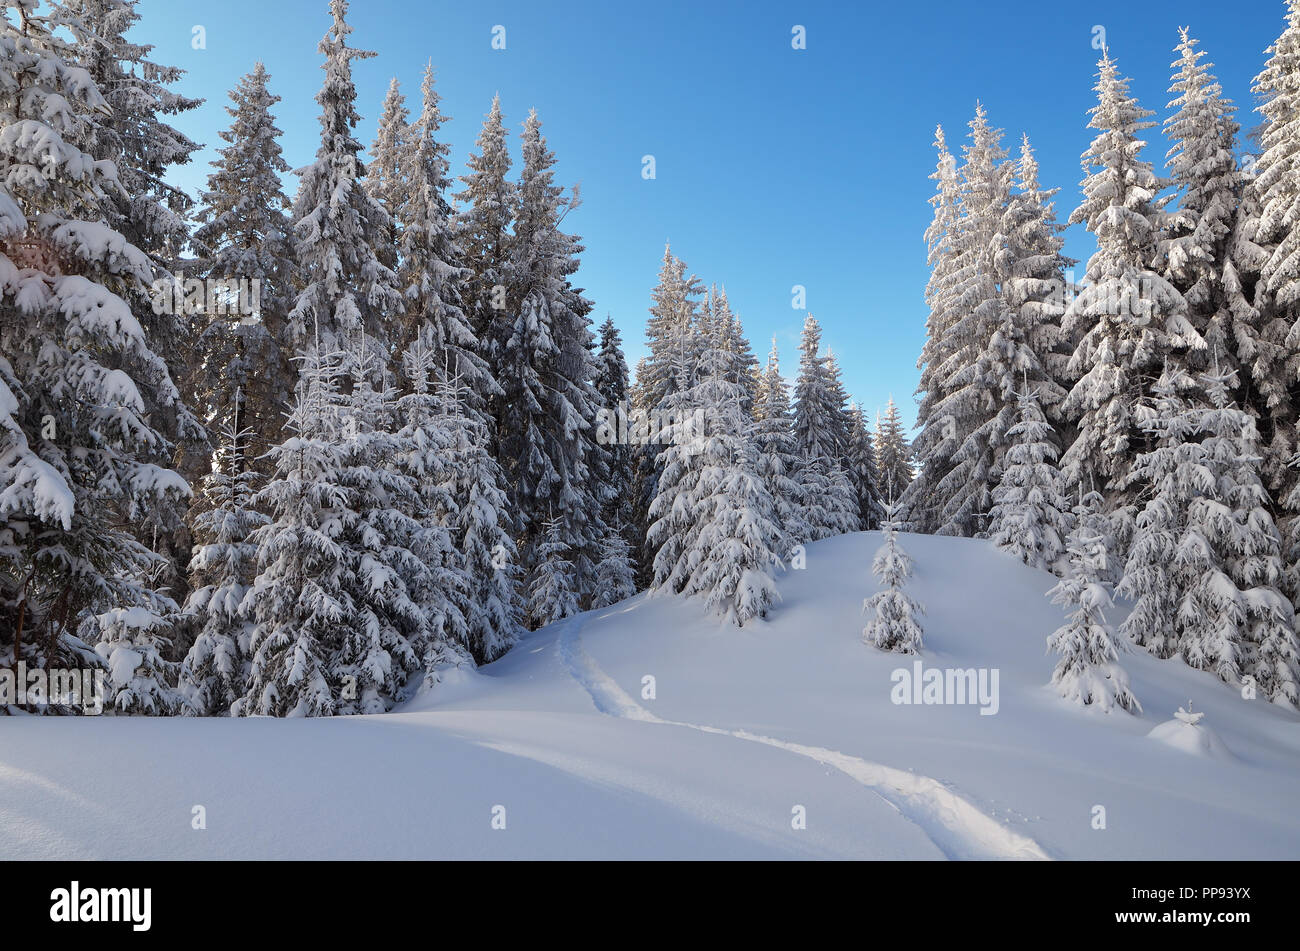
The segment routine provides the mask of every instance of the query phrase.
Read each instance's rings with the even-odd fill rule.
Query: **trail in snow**
[[[918,827],[949,859],[1013,859],[1046,860],[1051,858],[1036,841],[1007,828],[937,780],[828,749],[784,741],[759,734],[664,719],[645,709],[601,669],[580,643],[583,621],[579,616],[562,623],[556,640],[557,650],[572,676],[584,688],[599,711],[611,716],[696,730],[776,747],[835,768],[877,794]]]

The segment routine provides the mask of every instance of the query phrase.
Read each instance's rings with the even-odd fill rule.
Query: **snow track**
[[[584,623],[581,615],[560,624],[555,647],[572,677],[588,692],[597,710],[610,716],[695,730],[775,747],[835,768],[878,795],[897,810],[901,816],[918,826],[943,854],[951,859],[1003,859],[1046,860],[1051,858],[1035,840],[1012,831],[936,779],[872,762],[833,750],[790,742],[741,730],[733,730],[663,719],[645,709],[602,669],[581,645],[581,631]]]

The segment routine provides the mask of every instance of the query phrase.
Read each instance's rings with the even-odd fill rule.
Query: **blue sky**
[[[644,322],[666,239],[702,280],[724,284],[760,358],[776,335],[787,375],[793,375],[804,312],[791,308],[791,287],[800,284],[842,364],[848,390],[872,413],[893,395],[910,423],[914,415],[915,363],[924,336],[926,267],[922,233],[929,220],[934,126],[942,122],[955,148],[979,99],[1014,147],[1027,131],[1038,153],[1044,184],[1061,187],[1057,210],[1063,219],[1076,202],[1097,53],[1093,43],[1099,27],[1142,103],[1164,117],[1177,26],[1191,26],[1246,126],[1256,122],[1249,86],[1283,24],[1283,1],[1115,0],[1045,4],[1038,0],[861,4],[814,2],[456,2],[353,0],[353,44],[380,54],[357,64],[361,140],[369,144],[389,78],[397,75],[415,112],[424,63],[435,63],[455,175],[460,175],[494,91],[500,92],[507,121],[516,134],[530,107],[538,108],[563,183],[581,182],[584,204],[568,221],[586,243],[579,282],[595,302],[598,323],[609,312],[623,332],[630,365],[641,355]],[[208,102],[175,123],[207,148],[172,178],[194,190],[203,183],[227,118],[227,92],[260,58],[271,72],[286,158],[295,168],[311,161],[318,143],[319,40],[330,24],[327,0],[141,0],[136,39],[156,45],[155,59],[189,71],[178,89]],[[1086,259],[1092,240],[1081,229],[1070,229],[1067,252]],[[1145,157],[1162,164],[1166,144],[1154,129]],[[642,156],[655,156],[656,179],[642,179]],[[492,49],[493,26],[505,26],[505,50]],[[792,27],[806,30],[806,50],[792,49]],[[192,48],[194,26],[205,28],[206,49]]]

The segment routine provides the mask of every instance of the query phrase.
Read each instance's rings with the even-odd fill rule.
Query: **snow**
[[[107,659],[109,670],[113,683],[125,686],[131,684],[135,677],[135,672],[141,665],[144,659],[141,653],[125,647],[115,647],[109,651]]]
[[[479,670],[452,669],[428,691],[391,714],[312,719],[14,717],[0,731],[0,858],[725,858],[1285,859],[1300,854],[1300,819],[1293,807],[1300,770],[1300,715],[1263,699],[1248,700],[1210,674],[1138,651],[1124,654],[1131,687],[1147,713],[1106,714],[1069,704],[1048,685],[1054,661],[1044,644],[1064,614],[1045,597],[1054,579],[983,541],[907,534],[900,539],[918,567],[907,591],[927,606],[925,667],[999,670],[999,712],[985,717],[977,705],[893,704],[891,672],[913,661],[861,643],[861,603],[876,590],[864,568],[883,541],[879,533],[858,533],[809,544],[806,568],[777,576],[781,599],[767,621],[739,628],[707,615],[700,601],[642,595],[529,633],[505,657]],[[1195,726],[1164,719],[1190,699],[1205,721]],[[206,807],[207,829],[190,827],[195,805]],[[1107,829],[1093,829],[1093,806],[1106,807]],[[495,806],[505,807],[506,829],[491,827]]]
[[[1206,725],[1194,724],[1176,718],[1163,722],[1155,727],[1147,734],[1149,738],[1189,754],[1229,761],[1235,757],[1213,729]]]

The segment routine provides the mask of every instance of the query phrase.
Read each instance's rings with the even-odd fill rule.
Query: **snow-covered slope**
[[[893,671],[912,668],[912,659],[881,653],[861,643],[862,599],[876,590],[868,569],[880,535],[865,532],[809,545],[807,567],[779,578],[782,601],[769,622],[739,630],[704,619],[697,603],[643,596],[536,631],[506,657],[476,673],[462,673],[392,715],[310,721],[9,718],[0,728],[0,857],[420,857],[1293,858],[1300,854],[1300,819],[1292,806],[1300,783],[1300,715],[1241,696],[1204,673],[1134,652],[1122,659],[1145,713],[1100,715],[1069,706],[1046,686],[1054,661],[1043,648],[1062,615],[1043,595],[1053,581],[976,540],[901,536],[918,567],[909,590],[926,608],[924,667],[997,670],[997,713],[982,716],[980,705],[895,705]],[[1230,756],[1200,756],[1147,735],[1190,700]],[[192,829],[195,805],[205,807],[206,829]]]

